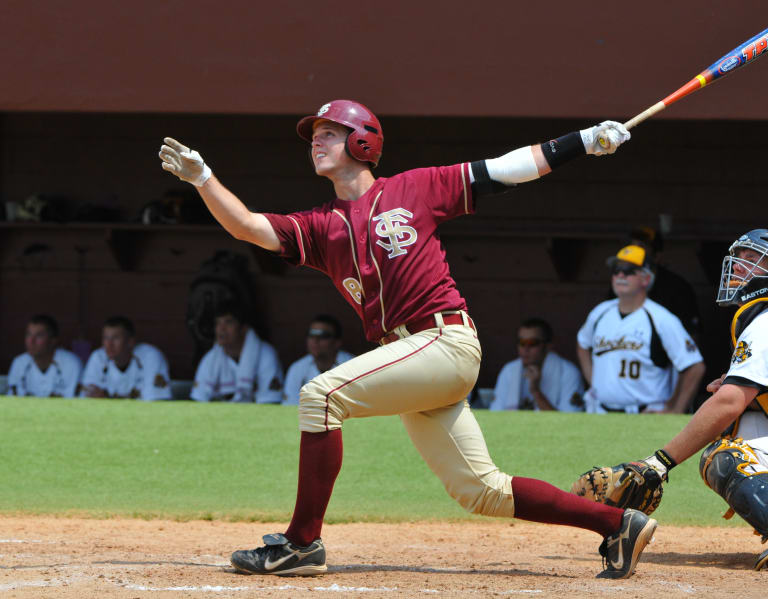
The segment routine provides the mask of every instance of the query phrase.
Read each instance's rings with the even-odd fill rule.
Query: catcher
[[[572,492],[605,504],[642,510],[649,515],[658,505],[662,496],[662,483],[668,480],[668,471],[706,446],[698,467],[705,483],[731,506],[724,517],[729,519],[735,512],[752,526],[765,543],[768,537],[768,229],[755,229],[741,236],[733,243],[724,259],[716,302],[721,306],[738,305],[731,327],[733,350],[729,371],[706,387],[713,394],[694,415],[682,431],[658,451],[644,460],[622,464],[611,468],[595,468],[583,474],[573,485]],[[768,566],[768,549],[756,558],[754,569],[760,570]]]

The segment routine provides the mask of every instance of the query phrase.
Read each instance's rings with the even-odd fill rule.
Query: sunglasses
[[[329,331],[321,329],[310,329],[308,332],[308,337],[312,337],[322,339],[327,339],[334,338],[334,334]]]
[[[522,338],[518,338],[517,342],[518,346],[523,347],[537,347],[543,344],[545,342],[541,339],[533,338],[526,339]]]
[[[612,275],[624,274],[625,276],[629,276],[633,275],[637,273],[640,268],[636,266],[624,265],[617,265],[612,268]]]

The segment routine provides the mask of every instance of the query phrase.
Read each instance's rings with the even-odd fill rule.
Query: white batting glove
[[[172,173],[182,180],[190,183],[198,187],[202,186],[211,177],[212,173],[211,169],[207,166],[198,152],[190,149],[174,139],[166,136],[158,156],[162,159],[162,168],[167,171]]]
[[[597,156],[614,153],[619,146],[630,139],[631,135],[622,123],[614,121],[604,121],[599,125],[579,131],[587,154],[592,154]]]

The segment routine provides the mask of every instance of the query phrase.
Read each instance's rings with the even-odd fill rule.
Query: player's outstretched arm
[[[166,137],[159,153],[163,169],[174,174],[182,180],[194,185],[212,214],[223,227],[235,238],[252,243],[268,250],[275,251],[280,247],[279,240],[267,218],[261,214],[252,212],[241,202],[239,198],[219,182],[198,152],[194,151],[172,138]]]
[[[599,125],[565,135],[553,140],[517,149],[500,157],[471,163],[473,178],[481,188],[486,184],[499,184],[508,186],[533,180],[545,175],[558,166],[584,154],[600,155],[613,154],[621,144],[630,139],[631,135],[622,124],[614,121],[604,121]],[[598,138],[602,138],[607,142],[604,146],[599,143]]]
[[[757,389],[733,384],[724,384],[699,408],[680,433],[675,436],[663,449],[678,464],[693,455],[715,439],[732,423],[736,420],[757,395]]]

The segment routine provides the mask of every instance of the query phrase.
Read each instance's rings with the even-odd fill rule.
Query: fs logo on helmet
[[[328,112],[329,108],[330,110],[331,103],[327,103],[320,107],[320,108],[317,113],[317,116],[321,116]]]

